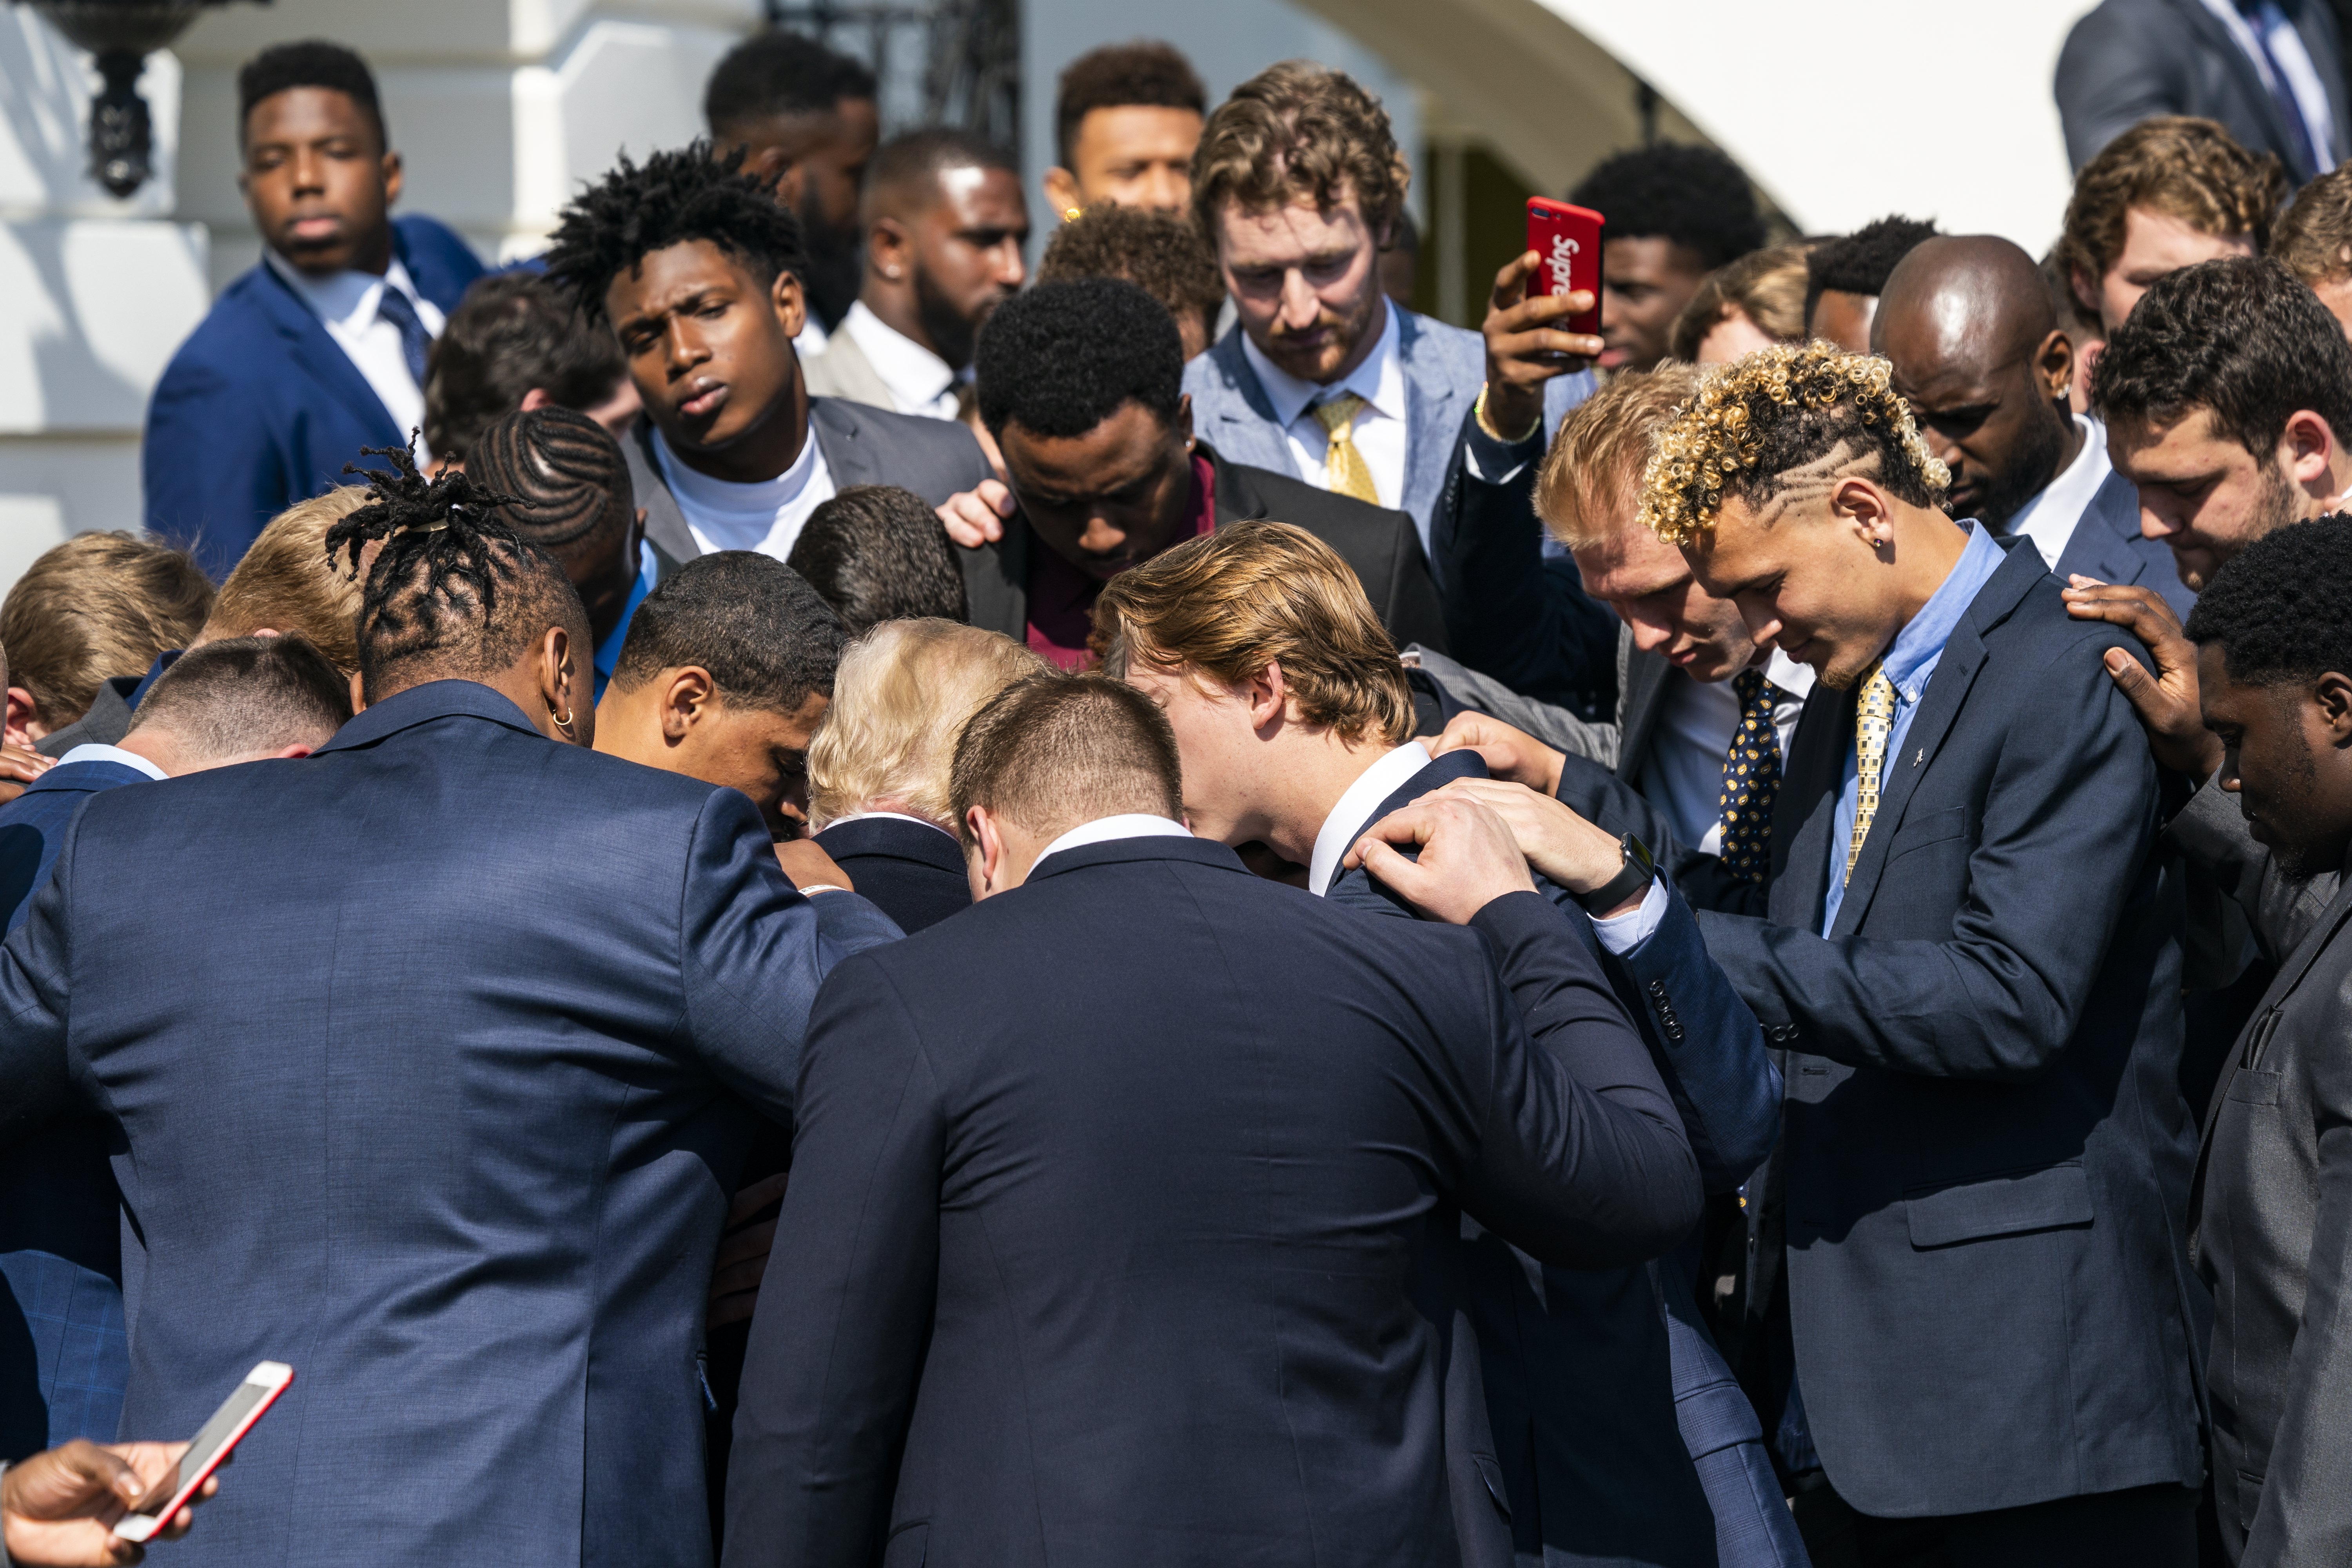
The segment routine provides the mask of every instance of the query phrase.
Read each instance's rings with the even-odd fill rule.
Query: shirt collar
[[[876,373],[905,408],[919,408],[935,402],[954,385],[958,374],[940,356],[887,324],[860,300],[853,304],[842,321],[841,330],[855,340]]]
[[[723,481],[696,470],[677,458],[657,427],[651,429],[651,441],[660,476],[674,496],[683,498],[690,506],[719,517],[748,522],[770,519],[798,497],[814,475],[821,456],[814,421],[807,426],[801,450],[787,469],[770,480],[748,482]]]
[[[1377,760],[1349,785],[1328,813],[1317,836],[1310,858],[1308,890],[1319,897],[1327,893],[1358,833],[1380,805],[1431,763],[1430,753],[1419,742],[1407,742]]]
[[[1114,840],[1161,837],[1192,837],[1190,830],[1179,822],[1154,814],[1116,814],[1076,826],[1052,841],[1033,863],[1032,872],[1055,853]]]
[[[151,760],[138,753],[110,744],[83,743],[72,748],[58,760],[59,766],[80,763],[110,763],[132,769],[155,781],[165,780],[169,775]]]
[[[1987,528],[1969,523],[1969,541],[1957,563],[1927,603],[1897,634],[1884,656],[1884,670],[1906,705],[1917,703],[1935,664],[1972,600],[2005,559],[2004,552]]]
[[[424,303],[404,263],[395,257],[383,276],[349,268],[321,278],[301,271],[273,250],[265,247],[264,259],[322,321],[349,331],[373,323],[383,288],[395,287],[420,309],[420,319],[433,324],[423,313]]]
[[[1328,386],[1299,379],[1276,366],[1244,332],[1242,336],[1242,352],[1265,390],[1279,426],[1286,430],[1310,405],[1344,392],[1353,392],[1380,415],[1401,420],[1404,417],[1404,397],[1398,309],[1383,300],[1384,324],[1371,353],[1349,374]]]
[[[2074,422],[2084,439],[2074,459],[2021,508],[2011,521],[2009,531],[2030,540],[2053,569],[2066,548],[2085,510],[2111,471],[2104,424],[2077,414]]]
[[[1766,678],[1769,683],[1792,698],[1802,699],[1809,695],[1816,678],[1816,672],[1809,666],[1794,660],[1776,647],[1770,650],[1765,668]]]

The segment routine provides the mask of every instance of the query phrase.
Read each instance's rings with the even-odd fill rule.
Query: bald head
[[[1891,362],[1895,387],[1907,400],[1932,450],[1950,466],[1954,480],[1947,500],[1956,516],[1975,517],[2000,531],[2079,454],[2084,436],[2065,409],[2074,356],[2033,258],[2016,245],[1996,236],[1934,237],[1919,244],[1893,269],[1881,297],[1871,333],[1872,351]]]

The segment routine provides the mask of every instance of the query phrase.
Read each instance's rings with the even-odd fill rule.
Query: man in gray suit
[[[1929,448],[1952,472],[1947,502],[1955,516],[1975,518],[2002,536],[2021,536],[2062,581],[2080,574],[2108,584],[2147,584],[2184,616],[2196,595],[2179,578],[2167,544],[2141,534],[2138,489],[2108,460],[2105,426],[2069,409],[2075,355],[2032,258],[2007,238],[1974,236],[1927,238],[1903,258],[1887,279],[1871,331],[1871,350],[1892,363],[1892,384],[1909,405]]]
[[[2078,171],[2115,137],[2145,119],[2161,115],[2189,115],[2218,121],[2247,149],[2276,154],[2297,186],[2333,167],[2347,156],[2347,111],[2339,27],[2327,0],[2105,0],[2072,27],[2058,61],[2054,87],[2071,163]]]
[[[1381,289],[1378,258],[1402,216],[1408,175],[1383,110],[1351,78],[1304,62],[1283,62],[1241,85],[1210,119],[1193,162],[1193,213],[1214,245],[1237,324],[1185,369],[1198,434],[1231,460],[1296,476],[1324,489],[1411,514],[1433,560],[1433,533],[1462,433],[1494,371],[1482,336],[1393,306]],[[1554,353],[1576,368],[1533,391],[1547,430],[1595,386],[1583,363],[1601,352],[1600,339],[1556,331],[1573,300],[1530,302],[1527,352]]]
[[[2207,1118],[2192,1205],[2192,1258],[2213,1289],[2215,1312],[2208,1366],[2217,1513],[2230,1561],[2265,1567],[2344,1563],[2352,1550],[2352,1355],[2341,1321],[2352,1265],[2352,1058],[2343,1050],[2346,1008],[2352,1001],[2352,892],[2340,886],[2315,921],[2282,927],[2276,889],[2340,871],[2352,847],[2352,520],[2337,515],[2290,527],[2252,544],[2216,575],[2187,625],[2197,652],[2204,721],[2227,752],[2217,784],[2238,797],[2240,822],[2197,828],[2217,862],[2238,866],[2245,908],[2273,942],[2292,947],[2231,1058]]]
[[[634,489],[661,576],[710,550],[750,549],[784,560],[811,511],[840,489],[861,484],[898,484],[936,505],[990,474],[975,437],[959,423],[913,417],[808,394],[792,342],[804,320],[800,226],[762,180],[738,172],[740,156],[718,161],[699,143],[635,163],[626,159],[566,209],[548,255],[548,274],[574,290],[592,321],[608,321],[618,338],[647,416],[625,446]]]

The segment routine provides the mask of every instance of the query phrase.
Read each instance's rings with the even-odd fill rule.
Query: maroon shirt
[[[1097,658],[1087,646],[1102,581],[1072,563],[1040,541],[1033,541],[1026,587],[1027,605],[1026,646],[1066,671],[1091,668]],[[1176,542],[1211,532],[1214,525],[1214,470],[1209,462],[1196,453],[1191,457],[1193,477],[1191,513],[1193,526]]]

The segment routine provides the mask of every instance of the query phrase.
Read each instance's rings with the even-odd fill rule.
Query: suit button
[[[1664,994],[1664,987],[1661,980],[1653,980],[1650,984],[1648,988],[1653,997],[1663,997]]]

